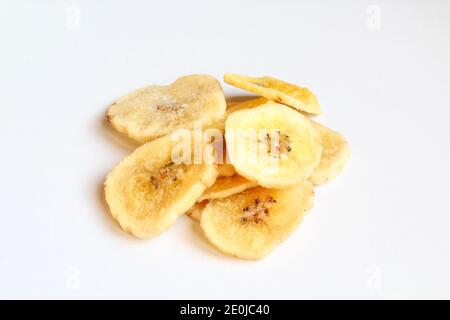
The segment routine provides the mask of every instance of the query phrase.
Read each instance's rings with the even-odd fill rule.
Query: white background
[[[0,183],[0,298],[269,298],[450,298],[450,125],[450,1],[228,1],[163,1],[1,1],[0,5],[0,140],[1,150]],[[166,84],[185,74],[206,73],[221,79],[225,71],[254,75],[272,75],[310,88],[316,93],[324,111],[323,122],[346,135],[350,143],[352,156],[344,173],[327,186],[317,188],[315,206],[298,230],[265,260],[254,262],[243,261],[221,255],[203,239],[197,224],[184,216],[167,232],[154,240],[138,240],[122,232],[110,216],[103,200],[102,184],[108,171],[133,149],[133,145],[102,123],[107,106],[122,94],[148,84]],[[223,85],[227,96],[243,94],[240,90]]]

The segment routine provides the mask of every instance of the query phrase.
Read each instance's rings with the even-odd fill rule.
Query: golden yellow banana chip
[[[226,108],[226,103],[220,83],[210,75],[189,75],[179,78],[169,86],[152,85],[142,88],[123,96],[108,109],[107,120],[119,131],[140,142],[145,142],[168,134],[177,129],[193,129],[195,121],[205,127],[221,125]]]
[[[232,113],[240,110],[252,108],[266,103],[270,101],[269,100],[265,98],[261,97],[257,98],[256,98],[239,103],[227,108],[226,113],[226,117],[227,117]]]
[[[219,177],[230,177],[235,175],[235,169],[233,165],[223,163],[225,164],[218,164],[217,168],[218,170]]]
[[[274,100],[292,107],[300,111],[301,111],[316,115],[322,113],[318,102],[314,94],[309,89],[300,87],[296,85],[271,77],[249,77],[237,74],[226,73],[224,76],[224,81],[229,84],[259,95],[268,99]]]
[[[252,188],[225,198],[210,200],[201,213],[201,226],[208,240],[223,253],[245,259],[260,259],[268,255],[276,246],[287,238],[297,227],[308,210],[312,207],[313,195],[313,185],[306,180],[296,185],[281,189],[266,189],[262,187]]]
[[[191,207],[186,213],[187,216],[198,222],[200,222],[202,212],[208,202],[208,200],[205,200],[201,202],[198,202]]]

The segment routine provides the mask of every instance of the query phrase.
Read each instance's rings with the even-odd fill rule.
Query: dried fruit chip
[[[222,89],[218,81],[213,77],[206,75],[189,75],[178,79],[170,85],[166,86],[153,85],[139,89],[124,96],[110,107],[107,114],[108,121],[119,131],[140,142],[145,142],[170,133],[179,128],[193,129],[195,121],[200,121],[204,127],[208,127],[218,122],[223,122],[223,118],[226,108],[226,104]]]
[[[219,177],[230,177],[235,175],[235,169],[233,165],[229,164],[218,164],[217,170],[218,168]]]
[[[232,113],[240,110],[252,108],[266,103],[271,101],[265,98],[259,97],[260,98],[255,98],[247,101],[236,104],[226,110],[226,116],[228,116]]]
[[[200,222],[202,212],[208,202],[208,200],[204,200],[204,201],[194,204],[186,213],[187,216],[198,222]]]
[[[285,82],[272,77],[261,77],[257,78],[249,77],[237,74],[226,73],[224,76],[224,81],[229,84],[262,96],[268,99],[277,101],[292,107],[298,110],[312,114],[320,114],[321,112],[320,107],[316,98],[312,92],[306,88],[302,88],[296,85]]]
[[[216,181],[212,186],[205,190],[204,194],[197,200],[200,202],[206,200],[208,200],[227,197],[234,194],[238,193],[250,188],[255,187],[258,185],[255,181],[251,181],[239,175],[235,175],[230,177],[219,177]]]
[[[208,240],[223,253],[245,259],[260,259],[268,255],[278,244],[286,239],[298,226],[306,212],[312,207],[313,193],[313,185],[306,180],[297,185],[281,189],[266,189],[262,187],[252,188],[226,198],[222,198],[209,201],[201,214],[201,226]]]
[[[231,162],[239,174],[252,181],[257,181],[259,185],[269,188],[277,188],[295,184],[309,177],[314,169],[319,164],[322,149],[319,135],[313,127],[309,119],[292,109],[274,102],[267,103],[250,109],[245,109],[231,113],[227,119],[226,126],[227,153]]]
[[[206,161],[201,164],[174,164],[171,154],[176,142],[172,141],[172,137],[168,135],[145,144],[135,150],[132,154],[127,157],[110,172],[105,183],[105,197],[112,215],[124,230],[142,238],[159,235],[174,223],[178,216],[182,215],[192,206],[208,187],[214,183],[217,176],[217,170],[214,164],[210,164]],[[205,149],[213,148],[208,144]]]
[[[321,185],[335,178],[342,170],[345,166],[349,158],[349,146],[346,140],[341,134],[326,127],[316,122],[311,121],[315,129],[320,133],[323,147],[321,158],[319,163],[312,173],[308,180],[309,180],[316,185]]]

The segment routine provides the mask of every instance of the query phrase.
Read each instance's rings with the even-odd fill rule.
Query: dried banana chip
[[[231,177],[235,175],[235,169],[233,165],[229,164],[218,164],[218,168],[217,166],[219,177]]]
[[[232,113],[227,117],[225,134],[227,143],[227,153],[231,162],[239,174],[250,180],[255,181],[260,185],[269,188],[277,188],[295,184],[309,177],[314,169],[319,163],[322,149],[319,135],[313,127],[309,119],[292,109],[274,102],[270,102],[253,108],[240,110]]]
[[[239,175],[235,175],[230,177],[219,177],[216,181],[212,186],[205,190],[204,194],[197,200],[200,202],[206,200],[208,200],[227,197],[258,185],[255,181],[251,181]]]
[[[198,222],[200,222],[202,212],[208,202],[208,200],[205,200],[201,202],[198,202],[191,207],[186,213],[187,216]]]
[[[345,166],[349,158],[349,146],[345,138],[341,134],[326,127],[316,122],[311,121],[316,131],[320,133],[323,148],[321,158],[319,163],[312,173],[308,180],[309,180],[315,185],[321,185],[335,178],[342,170]]]
[[[226,103],[220,83],[213,77],[206,75],[190,75],[179,78],[169,86],[152,85],[137,90],[122,97],[109,108],[106,119],[119,131],[140,142],[145,142],[168,134],[178,129],[193,129],[195,122],[201,123],[205,129],[217,123],[223,123],[223,119],[226,108]]]
[[[252,188],[240,193],[224,198],[210,200],[201,213],[201,226],[208,240],[223,253],[245,259],[260,259],[268,255],[276,246],[287,238],[297,227],[306,213],[312,206],[314,193],[312,184],[306,180],[296,185],[281,189],[266,189],[262,187]]]
[[[312,114],[320,114],[321,112],[318,102],[314,94],[309,89],[300,87],[296,85],[271,77],[258,77],[260,78],[249,77],[237,74],[226,73],[224,76],[224,81],[229,84],[262,96],[269,99],[277,101],[292,107],[298,110]]]
[[[109,173],[105,183],[105,197],[112,215],[124,230],[140,238],[157,236],[171,226],[177,218],[193,206],[206,189],[214,183],[217,176],[217,170],[212,161],[204,161],[200,164],[175,163],[172,152],[177,142],[169,135],[144,144],[138,148],[121,162]],[[212,145],[204,145],[205,150],[212,149]]]

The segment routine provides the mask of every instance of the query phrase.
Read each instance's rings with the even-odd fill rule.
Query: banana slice
[[[236,171],[233,165],[229,163],[229,158],[226,151],[226,141],[223,136],[223,141],[222,145],[216,145],[216,155],[218,156],[218,160],[220,160],[219,164],[218,165],[219,177],[230,177],[235,175]],[[217,150],[220,146],[222,151],[222,155],[220,158],[220,154]]]
[[[164,231],[174,223],[178,216],[182,215],[192,206],[208,187],[214,183],[217,176],[217,170],[212,161],[205,161],[201,164],[189,164],[181,163],[177,164],[172,161],[172,152],[178,142],[173,141],[172,136],[168,135],[143,145],[135,150],[132,154],[127,157],[110,172],[105,183],[105,197],[112,215],[124,230],[140,238],[151,237],[158,235]],[[205,145],[205,154],[212,151],[212,145]]]
[[[339,133],[311,120],[312,123],[316,131],[320,133],[323,147],[321,158],[319,163],[312,173],[308,180],[312,182],[315,185],[321,185],[335,178],[342,170],[345,166],[349,158],[349,146],[345,138]]]
[[[226,254],[245,259],[260,259],[268,255],[278,244],[286,239],[298,226],[306,212],[312,207],[313,199],[313,185],[306,180],[296,185],[282,189],[266,189],[262,187],[252,188],[229,197],[212,200],[208,202],[201,214],[201,227],[209,241],[221,251]]]
[[[349,146],[346,140],[341,134],[326,127],[310,119],[313,126],[320,135],[323,149],[320,161],[318,165],[314,170],[309,179],[314,185],[321,185],[335,178],[340,173],[347,163],[349,156]],[[267,98],[258,98],[236,104],[226,110],[226,114],[230,114],[236,111],[252,108],[268,102]]]
[[[322,149],[319,135],[305,116],[286,106],[273,102],[268,103],[249,109],[245,109],[231,113],[227,119],[225,134],[227,145],[227,152],[230,160],[239,174],[250,180],[255,181],[260,185],[269,188],[277,188],[295,184],[309,177],[314,169],[319,164]]]
[[[235,175],[235,169],[233,165],[229,164],[218,164],[217,168],[219,177],[231,177]]]
[[[179,128],[192,129],[196,121],[206,127],[222,123],[226,108],[226,104],[222,89],[219,82],[211,76],[205,75],[190,75],[179,78],[169,86],[152,85],[137,90],[122,97],[109,108],[107,119],[117,130],[140,142],[145,142],[166,135]]]
[[[198,222],[200,222],[202,212],[208,202],[208,200],[204,200],[204,201],[194,204],[186,213],[187,216]]]
[[[198,202],[201,202],[205,200],[209,200],[214,199],[227,197],[232,195],[243,191],[247,189],[255,187],[258,185],[255,181],[251,181],[239,175],[235,175],[230,177],[219,177],[216,181],[212,186],[205,190],[204,194],[198,199]]]
[[[267,101],[267,99],[261,98],[257,99],[252,99],[241,101],[240,100],[234,101],[227,101],[227,108],[225,114],[221,118],[217,119],[210,124],[204,127],[208,129],[211,128],[220,130],[223,133],[225,129],[225,123],[226,119],[231,112],[236,111],[245,106],[247,107],[245,108],[252,106],[256,106],[255,102],[251,102],[251,101],[265,99],[263,100]],[[237,107],[241,105],[242,103],[243,107]],[[261,104],[262,102],[258,103]]]
[[[265,98],[259,97],[260,98],[255,98],[247,101],[236,104],[230,107],[226,110],[226,117],[227,117],[232,113],[240,110],[252,108],[266,103],[270,101],[269,100]]]
[[[229,84],[262,96],[268,99],[277,101],[292,107],[298,110],[312,114],[320,114],[321,112],[320,107],[316,98],[312,92],[308,89],[297,86],[272,77],[259,77],[257,78],[244,76],[237,74],[226,73],[224,76],[224,81]]]

